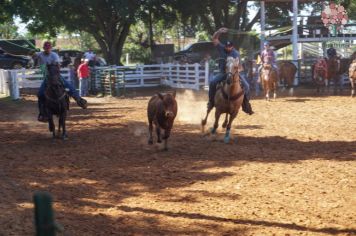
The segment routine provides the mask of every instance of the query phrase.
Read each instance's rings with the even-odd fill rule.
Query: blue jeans
[[[87,96],[88,94],[88,89],[89,85],[88,87],[89,83],[88,78],[80,78],[79,80],[79,84],[80,96]]]
[[[67,81],[62,77],[60,77],[62,81],[65,88],[69,89],[69,90],[68,94],[72,97],[74,98],[78,98],[79,96],[79,94],[73,85]],[[44,80],[41,85],[38,92],[38,97],[43,98],[45,95],[44,96],[47,80]]]
[[[210,83],[209,86],[209,102],[212,104],[214,104],[214,99],[216,91],[216,88],[217,84],[226,79],[226,74],[219,72]],[[246,77],[245,73],[240,73],[240,81],[241,81],[244,92],[247,98],[249,98],[249,95],[250,87],[246,79]]]

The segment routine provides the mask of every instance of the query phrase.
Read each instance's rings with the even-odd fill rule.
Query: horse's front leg
[[[228,115],[230,114],[226,113],[225,119],[222,125],[223,128],[226,128],[227,127],[228,119]]]
[[[220,118],[221,112],[217,109],[216,108],[215,115],[215,120],[213,128],[211,130],[211,134],[216,134],[216,131],[218,127],[218,123]]]
[[[49,131],[52,132],[52,137],[54,140],[56,136],[55,131],[55,127],[53,119],[53,115],[52,114],[48,114],[48,121],[49,127]]]
[[[277,81],[273,82],[273,95],[274,101],[277,97]]]
[[[201,122],[201,128],[203,134],[205,131],[205,125],[206,125],[209,114],[212,109],[208,109],[205,117]]]
[[[68,137],[66,133],[66,113],[65,113],[61,115],[60,114],[59,123],[59,131],[60,129],[60,125],[62,128],[62,138],[63,140],[67,140],[68,138]]]
[[[224,139],[224,143],[229,143],[230,141],[230,133],[233,120],[235,119],[237,115],[237,110],[235,113],[234,111],[231,115],[230,113],[229,121],[227,125]]]

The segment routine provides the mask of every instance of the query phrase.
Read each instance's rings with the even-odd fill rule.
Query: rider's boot
[[[48,116],[47,111],[45,105],[45,99],[42,97],[38,97],[38,104],[39,110],[38,121],[43,122],[48,122]]]
[[[250,115],[254,114],[253,110],[248,98],[246,97],[248,96],[244,96],[244,98],[242,106],[242,110],[246,113]]]
[[[87,101],[79,96],[77,97],[73,97],[76,102],[77,102],[78,106],[79,106],[84,109],[88,108],[87,107]]]

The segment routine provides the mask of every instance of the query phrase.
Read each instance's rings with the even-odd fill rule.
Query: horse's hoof
[[[206,120],[202,120],[201,123],[202,126],[205,126],[207,122]]]
[[[152,145],[153,143],[152,139],[151,141],[150,139],[148,142],[149,145]]]
[[[157,140],[157,143],[162,143],[162,141],[161,140]]]
[[[226,144],[230,143],[230,136],[225,136],[224,139],[224,143]]]
[[[216,134],[216,129],[212,128],[210,130],[211,135],[212,134]]]

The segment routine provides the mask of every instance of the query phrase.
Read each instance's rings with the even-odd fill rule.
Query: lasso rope
[[[228,28],[228,32],[227,32],[228,34],[239,35],[256,35],[261,34],[254,31],[244,31]],[[286,33],[287,32],[293,29],[291,28],[293,27],[285,26],[287,27],[282,27],[274,29],[272,30],[277,30],[276,34]]]

